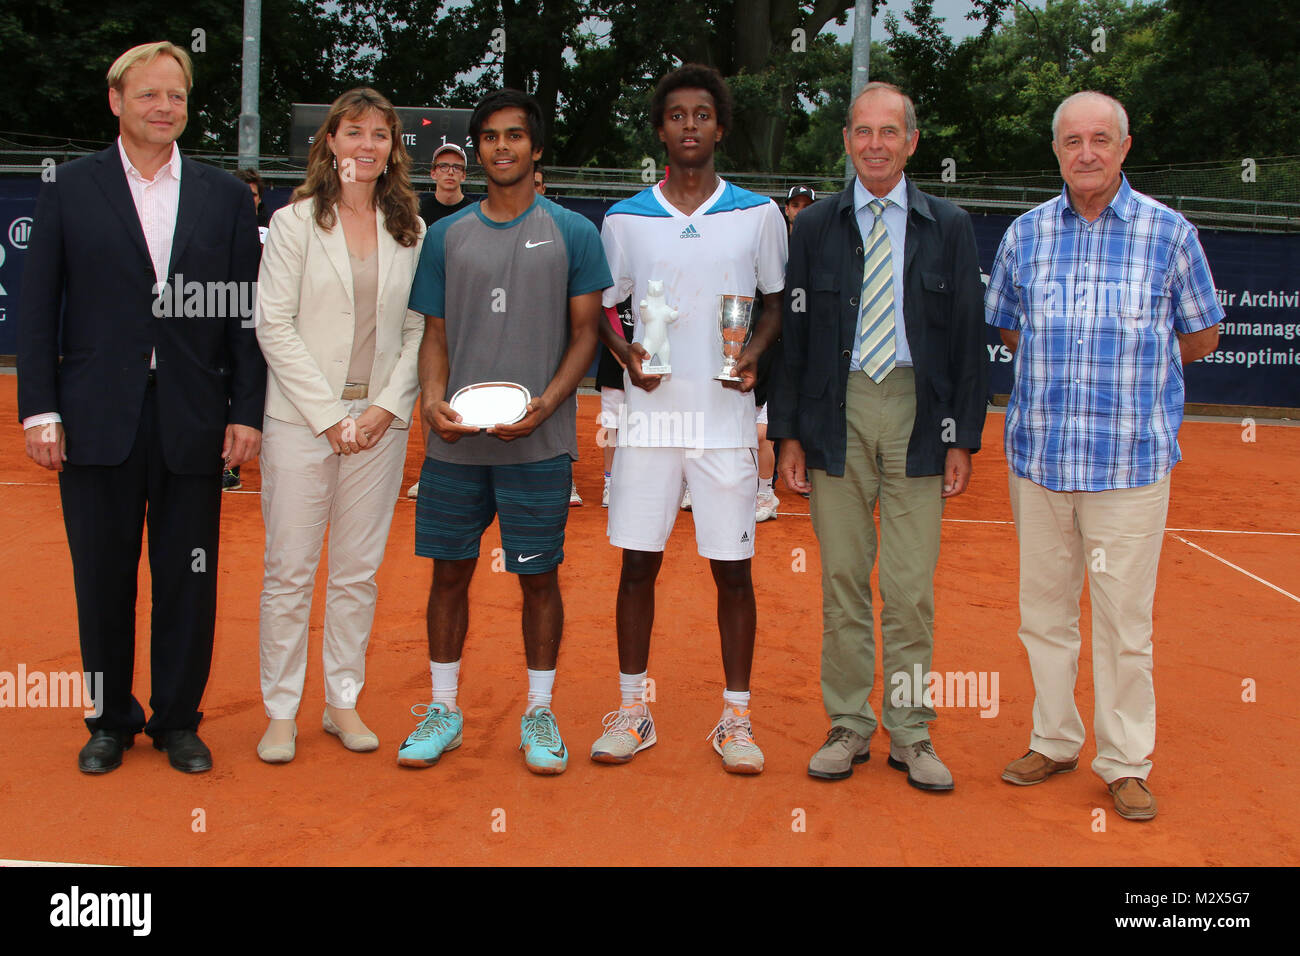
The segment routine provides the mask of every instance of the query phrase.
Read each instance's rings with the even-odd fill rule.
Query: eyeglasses
[[[466,167],[463,165],[444,162],[440,162],[433,165],[434,171],[438,173],[444,173],[452,171],[465,172]]]

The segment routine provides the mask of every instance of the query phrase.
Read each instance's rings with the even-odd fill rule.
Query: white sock
[[[629,675],[620,671],[618,675],[622,706],[629,707],[645,702],[646,682],[648,671],[635,675]]]
[[[724,699],[724,707],[742,713],[749,709],[750,697],[750,691],[741,692],[724,689],[723,697]]]
[[[547,671],[527,669],[528,681],[528,687],[527,704],[530,711],[538,707],[550,707],[556,671],[552,669]]]
[[[460,660],[449,663],[430,661],[432,681],[432,701],[446,705],[450,709],[457,710],[458,676],[459,678]]]

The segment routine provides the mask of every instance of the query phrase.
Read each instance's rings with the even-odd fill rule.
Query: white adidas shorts
[[[614,547],[662,553],[678,516],[683,477],[691,494],[698,553],[705,558],[723,560],[744,560],[754,555],[755,511],[758,477],[756,450],[751,448],[697,449],[620,446],[616,453],[611,483],[607,533]]]

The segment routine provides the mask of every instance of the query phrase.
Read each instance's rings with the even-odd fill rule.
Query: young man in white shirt
[[[605,718],[606,731],[592,746],[593,761],[622,764],[655,742],[654,725],[643,698],[654,612],[655,582],[678,510],[683,477],[691,487],[698,552],[709,560],[718,592],[718,616],[725,676],[724,712],[710,737],[728,773],[757,774],[763,769],[763,755],[751,737],[749,681],[757,623],[751,575],[757,482],[755,406],[751,395],[758,356],[778,337],[786,255],[786,227],[776,203],[723,181],[715,172],[714,151],[731,121],[730,93],[717,70],[689,63],[661,79],[652,102],[652,121],[668,155],[670,176],[663,182],[611,207],[601,233],[615,285],[603,294],[606,308],[631,296],[636,316],[636,342],[624,341],[608,322],[600,325],[602,340],[627,368],[626,422],[620,422],[611,487],[608,532],[612,544],[624,550],[616,610],[622,706]],[[755,296],[753,337],[737,363],[738,384],[716,381],[722,365],[719,296]],[[671,373],[646,375],[645,318],[641,304],[659,282],[668,308],[677,312],[668,329]]]

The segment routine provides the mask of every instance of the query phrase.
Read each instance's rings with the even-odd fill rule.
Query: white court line
[[[116,867],[117,865],[108,864],[74,863],[4,859],[0,859],[0,867],[18,867],[22,868],[39,867]]]
[[[1165,532],[1178,532],[1224,534],[1279,536],[1293,536],[1300,537],[1300,532],[1288,532],[1244,530],[1178,528],[1167,528]]]
[[[1300,604],[1300,598],[1293,594],[1252,573],[1206,549],[1176,534],[1172,534],[1171,536],[1191,547],[1206,554],[1223,564],[1272,589]]]

